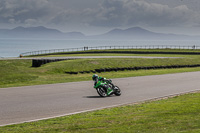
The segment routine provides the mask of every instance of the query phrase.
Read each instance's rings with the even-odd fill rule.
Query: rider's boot
[[[107,95],[109,95],[114,91],[110,88],[108,88],[107,91]]]

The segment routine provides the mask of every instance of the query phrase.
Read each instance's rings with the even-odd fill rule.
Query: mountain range
[[[65,33],[55,29],[52,29],[41,26],[37,27],[27,27],[29,28],[21,27],[22,26],[11,29],[0,29],[0,38],[56,38],[60,39],[67,38],[65,39],[76,38],[83,38],[86,36],[80,32],[71,32]]]
[[[13,29],[0,29],[0,38],[39,38],[68,39],[114,39],[125,40],[123,39],[130,40],[200,40],[200,36],[194,36],[184,35],[174,34],[158,33],[147,30],[140,27],[134,27],[126,29],[114,29],[106,33],[98,35],[87,36],[80,32],[69,32],[65,33],[55,29],[52,29],[41,26],[37,27],[27,27],[29,28],[21,27],[17,27]]]

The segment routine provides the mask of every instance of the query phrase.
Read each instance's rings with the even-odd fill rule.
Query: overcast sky
[[[121,28],[123,29],[131,27],[138,26],[145,28],[152,31],[167,33],[192,34],[196,34],[200,35],[200,0],[0,0],[0,28],[14,28],[18,26],[30,27],[31,26],[45,26],[49,28],[55,28],[65,32],[76,31],[80,31],[87,35],[103,33],[115,28]]]

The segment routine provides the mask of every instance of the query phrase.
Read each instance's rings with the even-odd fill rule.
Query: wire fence
[[[200,49],[200,46],[192,45],[194,46],[184,46],[168,45],[148,45],[144,46],[105,46],[89,47],[73,48],[61,49],[57,49],[43,50],[33,51],[19,54],[21,55],[19,56],[29,56],[34,55],[51,54],[56,53],[73,52],[83,51],[94,50],[106,50],[123,49],[181,49],[196,50]]]

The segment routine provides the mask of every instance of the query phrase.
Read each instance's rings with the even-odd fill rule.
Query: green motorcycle
[[[121,95],[121,91],[119,87],[114,85],[115,84],[113,84],[111,79],[108,79],[110,80],[106,80],[104,83],[102,80],[97,82],[97,83],[94,87],[97,91],[98,94],[102,97],[110,96],[114,94],[114,95],[119,96]]]

